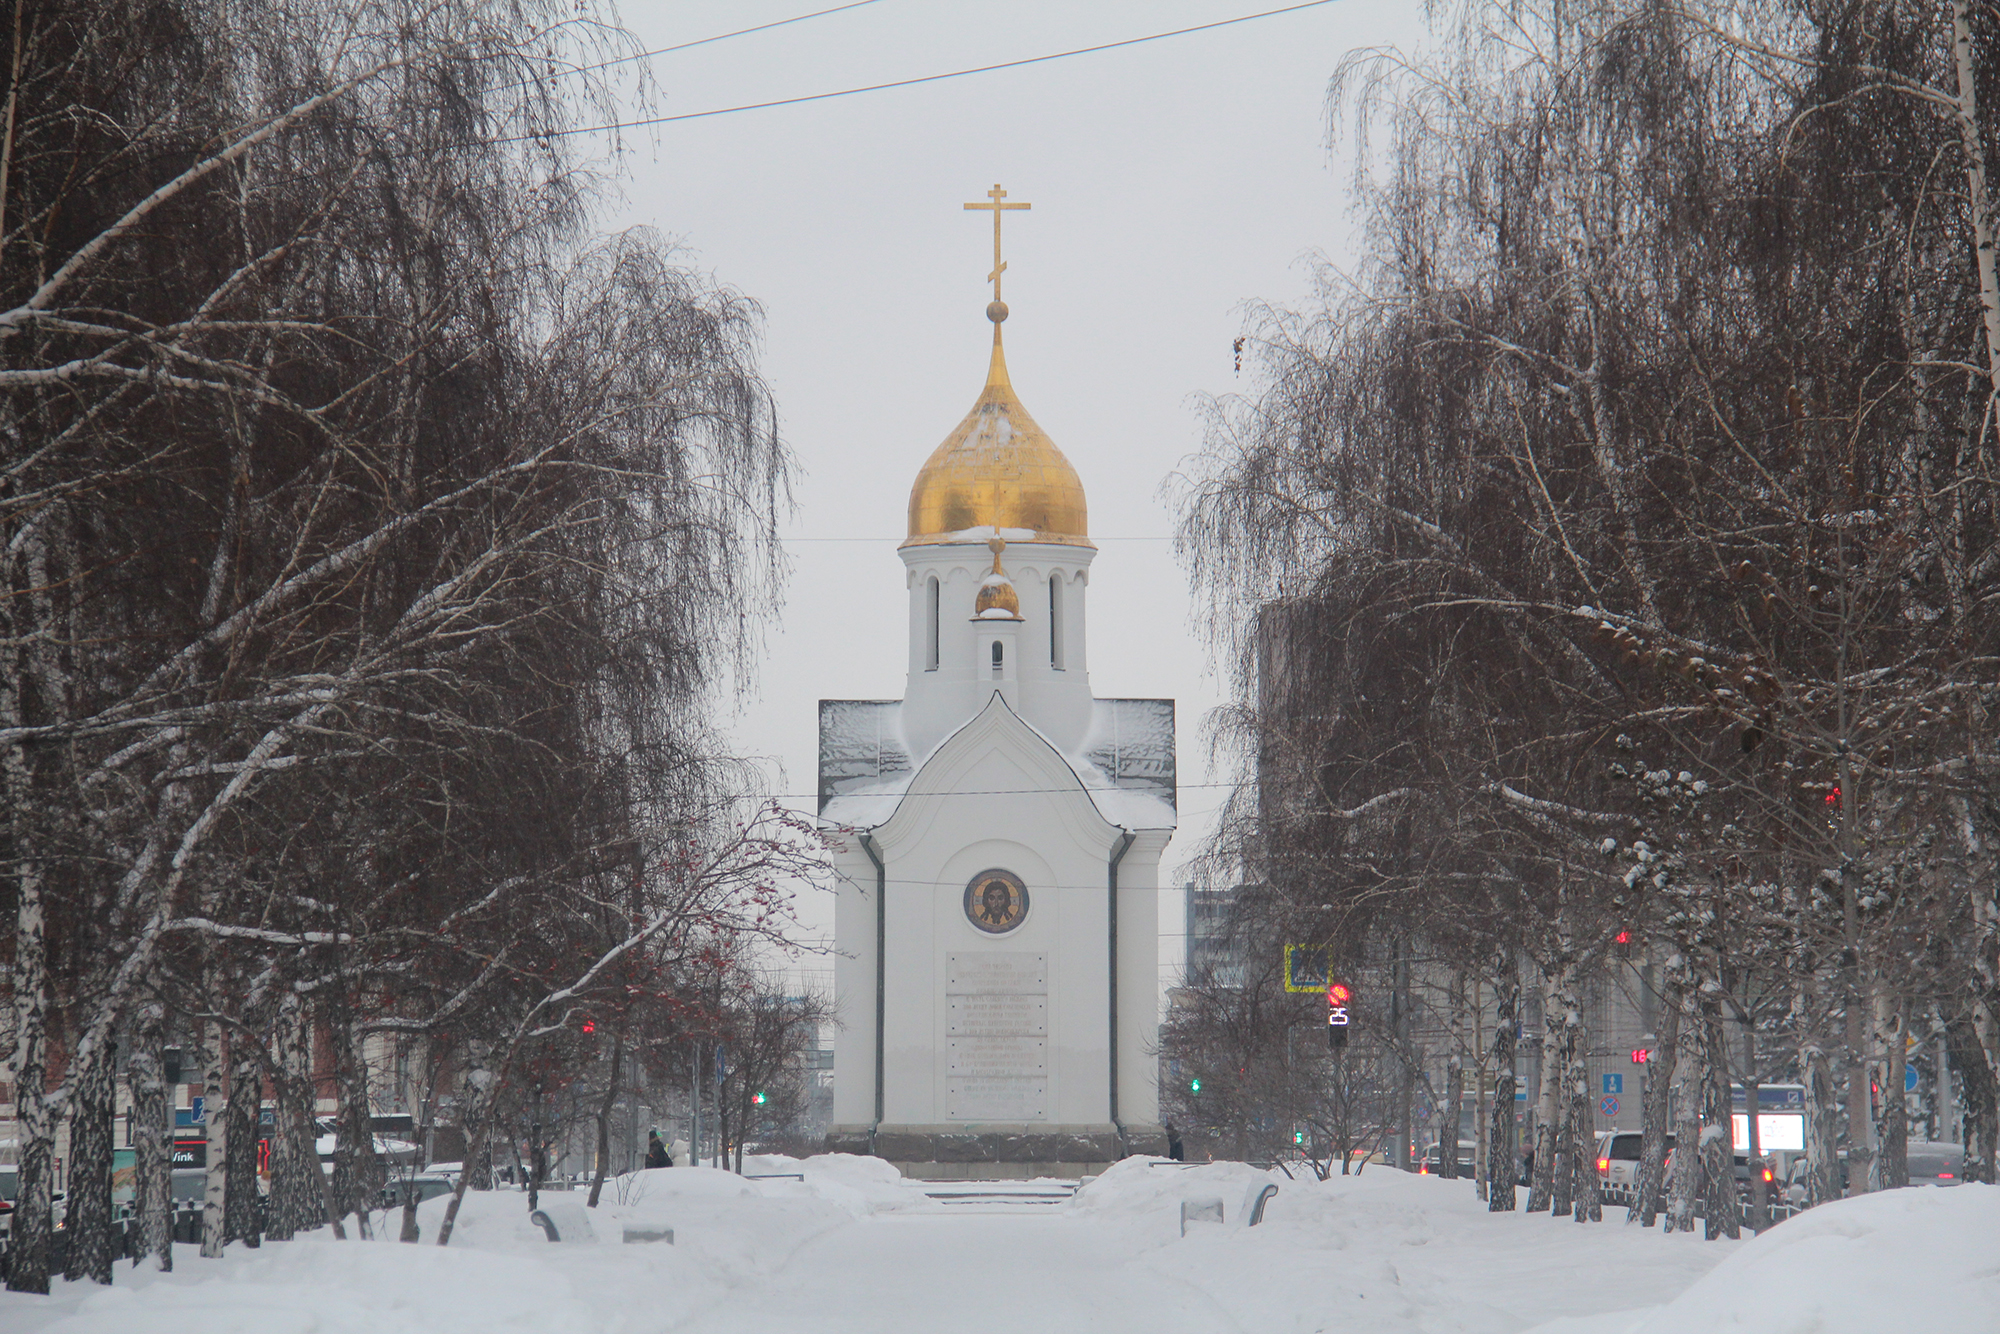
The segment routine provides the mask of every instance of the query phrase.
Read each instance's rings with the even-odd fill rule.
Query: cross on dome
[[[990,203],[966,203],[965,210],[992,210],[995,219],[994,268],[989,275],[996,296],[985,311],[993,326],[993,343],[986,384],[971,411],[926,461],[910,493],[907,546],[976,541],[999,535],[1036,543],[1088,547],[1086,501],[1081,483],[1073,467],[1020,403],[1007,373],[1000,328],[1009,311],[999,297],[1005,264],[1001,253],[1000,212],[1032,205],[1006,202],[1006,191],[997,182],[988,194]]]
[[[1001,298],[1001,277],[1007,267],[1002,258],[1001,229],[1002,211],[1007,210],[1024,210],[1032,208],[1032,204],[1024,202],[1004,203],[1007,193],[998,182],[994,186],[988,193],[989,203],[967,203],[962,206],[967,210],[987,210],[992,212],[994,225],[994,267],[988,279],[993,284],[994,298],[987,311],[988,316],[996,325],[1007,317],[1007,308]]]

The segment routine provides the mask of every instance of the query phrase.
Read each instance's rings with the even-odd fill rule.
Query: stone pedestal
[[[894,1164],[906,1177],[924,1180],[1020,1180],[1040,1177],[1071,1178],[1096,1175],[1125,1156],[1167,1156],[1165,1131],[1159,1126],[1127,1127],[1122,1143],[1116,1128],[1108,1124],[1070,1127],[1032,1126],[927,1126],[883,1125],[871,1135],[868,1127],[835,1127],[826,1138],[826,1152],[878,1156]]]

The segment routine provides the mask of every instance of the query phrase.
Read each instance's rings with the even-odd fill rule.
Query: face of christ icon
[[[1011,915],[1011,897],[1005,884],[997,881],[989,881],[983,891],[983,901],[979,916],[986,923],[995,927],[1003,927]]]
[[[991,934],[1005,933],[1019,925],[1026,913],[1028,898],[1024,882],[1010,872],[995,869],[983,872],[972,878],[965,891],[964,906],[968,920],[981,931]]]

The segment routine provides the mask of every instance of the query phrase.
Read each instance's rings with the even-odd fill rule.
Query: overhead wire
[[[589,73],[687,50],[706,45],[794,24],[874,4],[879,0],[850,0],[842,4],[733,31],[613,58],[594,64],[568,68],[560,71],[561,76]]]
[[[484,143],[546,142],[554,139],[643,128],[744,112],[803,104],[1006,70],[1138,45],[1288,14],[1329,4],[1336,0],[1305,0],[1278,8],[1197,25],[1063,51],[946,72],[772,100],[572,128],[484,139]]]

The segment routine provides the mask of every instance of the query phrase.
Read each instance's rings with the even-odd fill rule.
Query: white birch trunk
[[[1558,1126],[1557,1105],[1561,1074],[1561,1063],[1553,1049],[1554,1026],[1550,1019],[1556,1007],[1554,979],[1545,977],[1543,989],[1543,1029],[1540,1052],[1540,1079],[1537,1094],[1533,1166],[1527,1212],[1543,1212],[1549,1209],[1555,1176],[1554,1165]]]
[[[1696,1005],[1694,988],[1690,986],[1683,994],[1672,1090],[1676,1144],[1673,1153],[1672,1170],[1668,1177],[1668,1203],[1663,1222],[1663,1232],[1693,1231],[1695,1207],[1701,1186],[1700,1119],[1699,1085],[1704,1061],[1705,1032]]]
[[[1984,147],[1980,132],[1977,96],[1977,70],[1974,57],[1969,0],[1951,0],[1953,49],[1956,78],[1956,105],[1953,117],[1959,131],[1967,179],[1969,213],[1973,224],[1974,248],[1988,366],[1989,390],[1988,425],[2000,434],[1991,406],[1994,396],[2000,396],[2000,261],[1996,261],[1996,211],[1987,178]]]
[[[133,1264],[141,1265],[151,1256],[159,1272],[172,1270],[171,1211],[171,1110],[161,1062],[164,1008],[157,1000],[141,1007],[136,1018],[129,1074],[133,1096],[130,1138],[135,1150],[136,1208],[140,1238]]]
[[[226,1037],[219,1023],[204,1024],[203,1057],[203,1081],[207,1138],[202,1240],[199,1253],[204,1258],[221,1258],[225,1246],[225,1207],[228,1167],[228,1124],[229,1070],[225,1052]]]

